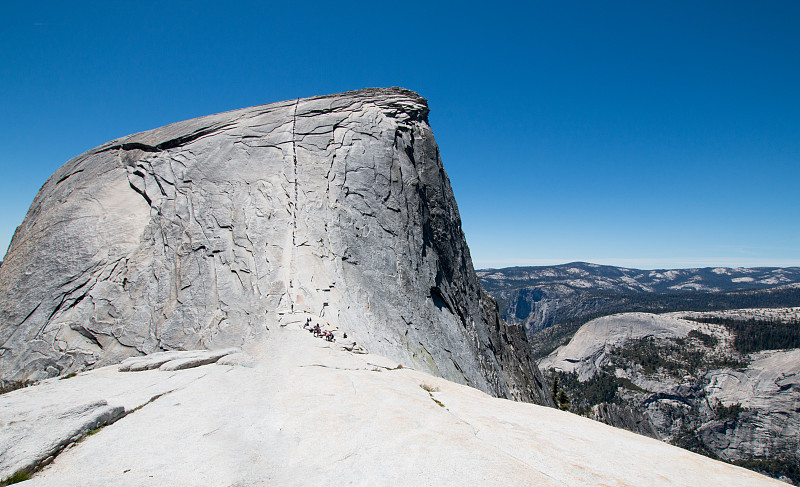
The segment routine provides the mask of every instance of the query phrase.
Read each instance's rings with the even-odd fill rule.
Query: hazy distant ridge
[[[700,268],[647,270],[601,265],[582,262],[576,262],[554,266],[516,267],[499,269],[485,269],[477,271],[484,288],[491,292],[516,288],[539,285],[546,286],[561,285],[574,290],[590,290],[610,292],[654,292],[703,291],[720,292],[747,289],[758,289],[800,282],[800,267],[779,268],[775,267],[745,268],[710,267]]]

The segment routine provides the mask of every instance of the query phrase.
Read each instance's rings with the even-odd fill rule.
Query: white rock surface
[[[0,427],[3,431],[0,435],[0,481],[19,471],[31,471],[48,462],[70,444],[78,440],[92,430],[114,422],[124,415],[124,408],[117,406],[109,406],[105,399],[88,402],[81,400],[72,403],[54,402],[47,403],[16,401],[12,399],[27,398],[24,394],[17,394],[9,401],[0,401]]]
[[[131,374],[131,379],[117,380],[111,366],[90,374],[81,374],[74,377],[47,380],[33,387],[18,390],[0,396],[0,481],[20,470],[32,470],[48,462],[64,448],[79,440],[92,430],[111,424],[132,411],[202,376],[195,372],[184,374]],[[234,349],[218,351],[175,351],[130,359],[116,369],[123,372],[159,369],[163,371],[185,370],[216,362],[223,358],[236,354],[238,361],[251,362],[253,358]]]
[[[335,485],[538,486],[654,485],[697,486],[719,485],[732,486],[785,485],[771,479],[637,435],[551,408],[493,398],[477,390],[404,367],[399,369],[395,361],[372,354],[356,355],[344,351],[340,344],[317,339],[296,323],[277,328],[268,341],[249,344],[246,351],[255,361],[254,367],[211,365],[180,371],[119,372],[116,367],[100,368],[63,381],[55,380],[0,396],[0,404],[27,402],[30,409],[39,401],[70,403],[100,398],[127,410],[146,405],[66,450],[24,486],[194,486],[223,487]],[[1,454],[13,454],[14,445]]]

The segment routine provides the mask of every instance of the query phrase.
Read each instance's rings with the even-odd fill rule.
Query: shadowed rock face
[[[117,362],[131,356],[166,350],[235,347],[267,337],[282,314],[307,312],[337,327],[370,351],[499,396],[549,403],[520,326],[508,326],[498,318],[496,303],[483,292],[474,273],[453,194],[428,122],[426,100],[407,90],[394,88],[365,90],[270,104],[194,119],[112,141],[65,163],[43,186],[14,237],[0,272],[0,375],[6,379],[40,378]]]

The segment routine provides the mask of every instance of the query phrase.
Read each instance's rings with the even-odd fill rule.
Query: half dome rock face
[[[498,316],[495,302],[482,291],[474,272],[454,197],[429,125],[427,101],[411,91],[389,87],[268,104],[190,120],[115,140],[67,162],[43,186],[14,237],[0,271],[0,373],[4,379],[35,379],[122,361],[126,357],[159,351],[240,347],[268,337],[284,316],[305,313],[331,325],[367,349],[412,367],[504,397],[550,403],[520,327],[506,325]]]

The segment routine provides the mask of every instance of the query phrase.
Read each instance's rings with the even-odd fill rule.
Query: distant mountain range
[[[699,291],[720,292],[749,289],[759,289],[800,282],[800,267],[780,268],[735,268],[715,267],[661,270],[646,270],[600,265],[582,262],[577,262],[555,266],[519,267],[478,270],[478,274],[485,289],[491,293],[527,287],[564,287],[563,291],[570,289],[575,291],[630,292],[650,292],[663,293],[681,291]]]
[[[546,355],[567,339],[584,323],[596,317],[623,312],[709,311],[727,309],[765,307],[800,306],[800,267],[776,268],[732,268],[718,267],[660,270],[644,270],[577,262],[562,265],[478,270],[477,273],[484,289],[498,301],[501,317],[508,322],[524,325],[537,356]],[[556,329],[540,332],[556,325]]]

